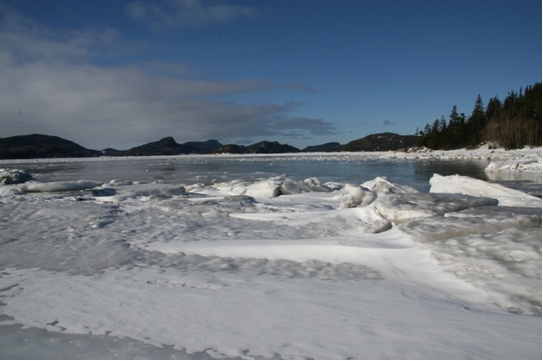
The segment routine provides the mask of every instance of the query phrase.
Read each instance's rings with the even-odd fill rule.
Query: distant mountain
[[[266,141],[262,141],[248,146],[240,146],[233,144],[224,145],[207,153],[212,154],[268,154],[283,153],[295,153],[300,152],[300,150],[287,144],[281,144],[275,141],[274,142]]]
[[[215,139],[202,142],[187,142],[183,144],[178,144],[173,137],[168,137],[126,150],[119,150],[108,148],[101,151],[87,149],[71,141],[54,136],[33,134],[31,135],[17,136],[6,138],[0,138],[0,159],[56,158],[110,156],[143,156],[193,154],[265,154],[298,153],[300,150],[287,144],[281,144],[277,142],[263,141],[247,146],[240,146],[233,144],[223,145]],[[304,148],[303,152],[324,151],[332,152],[337,151],[382,151],[397,150],[412,147],[416,138],[415,136],[404,136],[393,133],[381,133],[367,136],[344,145],[334,142]]]
[[[100,155],[100,151],[87,149],[71,141],[59,137],[37,134],[16,136],[5,138],[0,138],[0,159],[20,159],[43,158],[87,157],[94,157]]]
[[[262,141],[246,147],[242,151],[243,154],[261,154],[284,153],[295,153],[300,151],[300,150],[287,144],[281,144],[275,141],[273,142],[266,141]]]
[[[332,149],[337,148],[341,146],[341,144],[337,142],[329,142],[331,143],[327,143],[320,145],[313,146],[309,146],[301,150],[301,152],[324,152],[332,150]]]
[[[208,153],[211,154],[241,154],[243,150],[246,147],[242,146],[239,146],[235,144],[227,144],[214,149],[209,151]]]
[[[381,133],[377,134],[372,134],[360,139],[354,140],[345,145],[333,150],[334,151],[348,151],[352,152],[367,151],[385,151],[398,150],[411,147],[413,146],[416,138],[416,136],[404,136],[393,133]]]
[[[203,152],[208,152],[220,147],[223,146],[219,141],[215,140],[208,140],[204,142],[187,142],[182,145],[189,146],[199,149]]]
[[[202,151],[198,148],[193,146],[189,146],[176,143],[173,137],[167,137],[158,141],[152,142],[139,146],[130,149],[125,151],[126,155],[131,156],[144,156],[167,155],[173,155],[184,154],[197,153]]]
[[[112,156],[146,156],[165,155],[196,154],[205,153],[211,150],[222,146],[222,144],[216,140],[210,140],[203,142],[187,142],[183,144],[178,144],[173,137],[167,137],[158,141],[152,142],[123,151],[116,150],[111,148],[105,149],[102,151],[103,155]]]

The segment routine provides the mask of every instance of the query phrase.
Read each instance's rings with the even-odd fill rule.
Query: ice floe
[[[24,170],[14,169],[0,169],[0,185],[15,184],[23,183],[28,181],[32,179],[31,175],[28,171]]]
[[[499,184],[490,183],[469,177],[461,176],[457,175],[444,177],[436,174],[430,179],[431,188],[430,193],[456,193],[470,195],[478,197],[492,197],[498,199],[501,206],[528,206],[541,207],[541,199],[530,195],[520,191],[505,187]]]

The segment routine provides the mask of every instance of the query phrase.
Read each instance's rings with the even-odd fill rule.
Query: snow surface
[[[69,351],[76,344],[87,358],[115,358],[119,349],[128,357],[248,358],[389,359],[454,359],[479,358],[504,359],[541,359],[541,199],[518,191],[465,177],[434,175],[430,193],[419,192],[407,185],[395,184],[382,177],[360,184],[320,183],[317,177],[299,180],[281,176],[254,182],[243,180],[189,184],[139,183],[135,180],[42,182],[34,181],[0,186],[0,355],[35,358],[60,357],[43,340]],[[43,347],[38,355],[26,346],[29,337]],[[523,153],[537,160],[541,149]]]

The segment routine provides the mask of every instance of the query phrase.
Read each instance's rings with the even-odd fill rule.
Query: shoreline
[[[542,147],[507,150],[502,148],[490,149],[486,145],[476,149],[432,150],[425,148],[414,151],[351,152],[339,152],[335,153],[323,152],[292,153],[254,154],[194,154],[118,157],[103,156],[97,157],[71,158],[1,159],[0,167],[10,165],[56,163],[113,162],[128,161],[136,162],[150,160],[159,160],[238,159],[243,160],[254,159],[273,159],[277,160],[284,159],[342,161],[355,160],[410,161],[488,161],[489,163],[484,172],[495,173],[542,173]]]

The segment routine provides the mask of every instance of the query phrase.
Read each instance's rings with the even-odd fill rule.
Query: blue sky
[[[249,1],[223,0],[103,0],[83,1],[61,0],[13,0],[0,2],[0,137],[36,133],[57,135],[93,149],[113,148],[125,149],[171,135],[179,142],[216,139],[223,143],[249,144],[263,140],[279,141],[299,148],[334,141],[344,144],[373,133],[388,132],[411,134],[443,115],[447,117],[454,106],[469,116],[479,93],[485,102],[496,94],[502,101],[509,92],[542,81],[542,9],[540,0],[432,0],[255,0]]]

